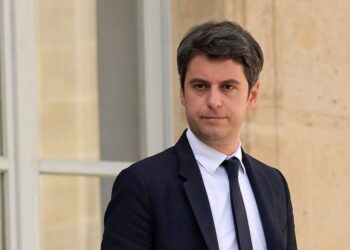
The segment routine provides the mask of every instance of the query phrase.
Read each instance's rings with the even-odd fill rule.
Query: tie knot
[[[240,168],[240,162],[236,157],[232,157],[232,158],[225,160],[222,164],[224,167],[227,173],[229,178],[236,177],[238,176],[239,166]]]

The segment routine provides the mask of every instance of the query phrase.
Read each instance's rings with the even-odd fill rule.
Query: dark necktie
[[[238,172],[240,165],[240,161],[235,157],[225,160],[222,164],[226,170],[229,179],[230,189],[231,203],[235,224],[236,233],[238,240],[239,250],[253,250],[250,234],[248,222],[245,208],[242,196],[239,185],[238,178]]]

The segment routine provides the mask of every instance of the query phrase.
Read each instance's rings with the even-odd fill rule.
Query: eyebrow
[[[191,79],[189,83],[191,84],[198,83],[210,83],[209,81],[199,78],[193,78],[195,79]],[[233,79],[228,79],[223,81],[222,80],[221,84],[232,84],[236,85],[241,83],[237,80]]]
[[[189,83],[192,84],[201,82],[199,83],[208,83],[210,82],[200,78],[193,78],[195,79],[191,79]]]
[[[241,83],[237,80],[233,79],[227,79],[229,80],[225,80],[221,83],[224,84],[232,84],[237,85]]]

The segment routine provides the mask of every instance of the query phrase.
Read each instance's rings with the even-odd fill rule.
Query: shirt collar
[[[186,135],[192,150],[196,159],[206,170],[209,174],[214,175],[216,170],[221,164],[224,160],[233,157],[237,157],[241,164],[241,168],[245,174],[245,169],[242,160],[242,156],[241,143],[239,140],[239,145],[237,149],[233,154],[228,156],[218,151],[207,145],[198,139],[188,127]]]

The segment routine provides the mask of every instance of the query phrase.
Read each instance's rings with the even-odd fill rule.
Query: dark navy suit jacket
[[[147,158],[136,163],[121,172],[116,179],[113,187],[111,200],[105,213],[103,238],[101,248],[103,250],[219,250],[214,224],[204,184],[196,161],[184,132],[176,145],[154,156]],[[293,212],[288,187],[285,179],[279,171],[262,163],[243,152],[243,160],[257,203],[265,235],[268,250],[297,249],[294,227]]]

